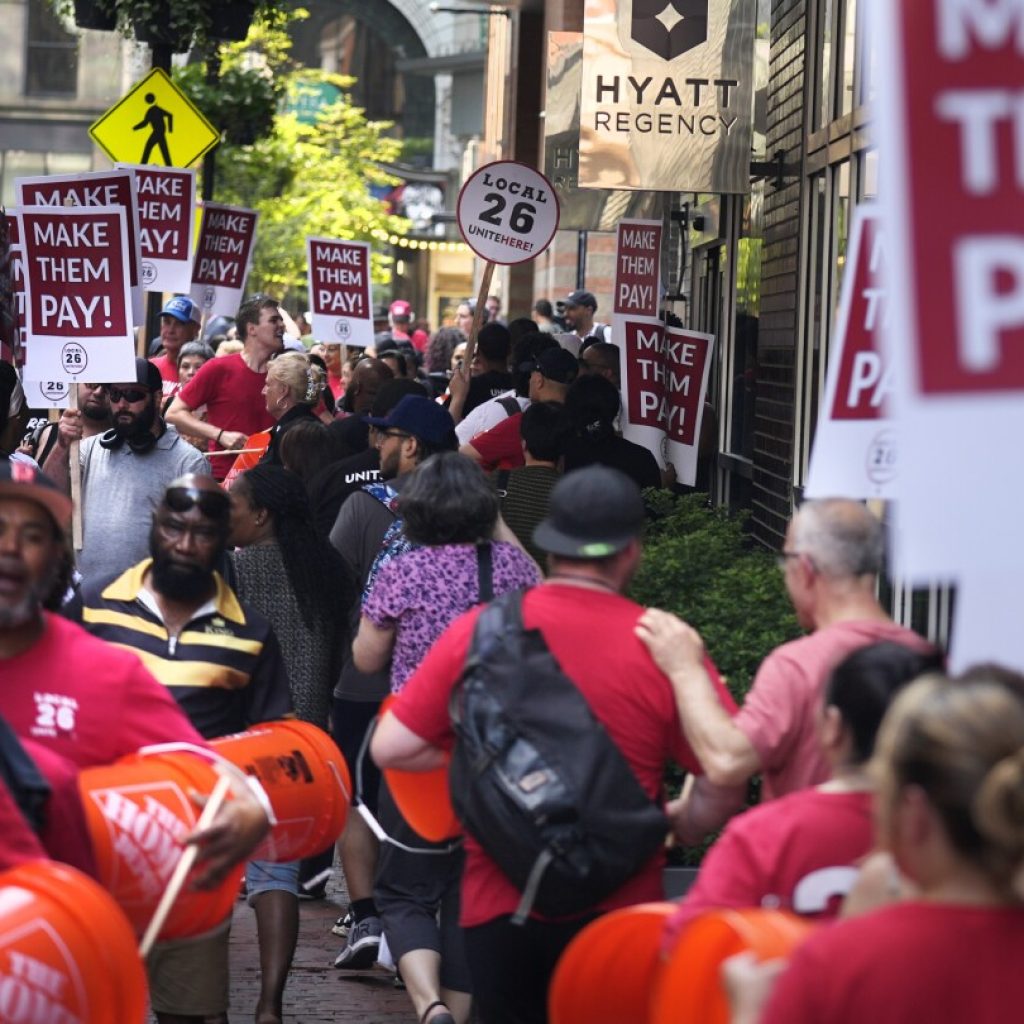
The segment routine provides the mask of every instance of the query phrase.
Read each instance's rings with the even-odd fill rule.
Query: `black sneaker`
[[[354,922],[351,906],[350,906],[345,915],[337,919],[331,930],[333,934],[343,938],[347,937]]]
[[[335,967],[357,970],[368,969],[376,962],[382,934],[382,925],[379,917],[370,916],[354,924],[347,937],[345,944],[339,953],[334,963]]]

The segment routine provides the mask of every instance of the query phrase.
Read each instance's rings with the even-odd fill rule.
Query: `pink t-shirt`
[[[826,781],[830,776],[830,769],[821,748],[818,732],[818,722],[824,689],[831,671],[847,654],[860,647],[883,641],[901,643],[917,650],[927,650],[931,645],[915,633],[890,621],[865,620],[839,622],[780,646],[764,660],[743,705],[734,721],[756,750],[762,766],[763,799],[767,800]]]
[[[272,428],[275,421],[267,410],[262,391],[266,381],[266,374],[252,371],[243,359],[240,352],[208,360],[180,392],[179,397],[192,411],[207,406],[207,421],[221,430],[236,431],[249,435]],[[233,459],[229,457],[217,457],[210,460],[214,477],[222,480],[230,470]],[[208,445],[209,451],[221,447],[211,441]]]
[[[716,909],[762,907],[792,911],[812,918],[833,918],[859,871],[854,865],[872,849],[871,795],[866,792],[828,793],[812,787],[756,807],[731,820],[701,864],[695,885],[690,889],[666,927],[665,949],[670,951],[684,926],[704,912]]]

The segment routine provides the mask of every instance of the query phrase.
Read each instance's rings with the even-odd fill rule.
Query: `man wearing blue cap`
[[[199,310],[189,297],[178,295],[170,299],[161,310],[160,342],[163,350],[162,354],[150,360],[159,371],[161,376],[163,397],[167,398],[175,394],[179,383],[178,358],[181,347],[197,337],[200,325]]]

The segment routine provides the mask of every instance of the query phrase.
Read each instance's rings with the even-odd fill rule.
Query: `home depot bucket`
[[[294,719],[262,724],[247,731],[213,741],[214,751],[262,783],[278,821],[252,858],[282,862],[315,855],[329,846],[343,831],[351,799],[351,784],[348,768],[338,748],[324,731],[311,724]]]
[[[657,976],[650,1006],[649,1024],[728,1024],[730,1013],[728,999],[720,979],[722,963],[734,954],[750,951],[761,961],[787,957],[814,929],[813,923],[787,912],[761,909],[713,911],[696,918],[683,930],[664,967]]]
[[[408,825],[421,837],[431,842],[439,842],[460,835],[462,830],[451,803],[448,782],[448,766],[450,758],[446,753],[443,765],[431,771],[417,772],[394,769],[384,769],[382,773],[396,806]],[[389,710],[395,699],[393,695],[386,698],[381,707],[380,716],[384,716]]]
[[[108,893],[89,877],[67,866],[43,860],[26,863],[0,874],[0,1020],[14,1024],[141,1024],[146,1018],[147,992],[145,974],[131,926]]]
[[[643,1022],[646,1018],[646,1008],[656,976],[662,965],[660,951],[666,922],[677,907],[672,902],[657,902],[623,908],[601,916],[577,934],[559,959],[549,991],[549,1018],[552,1024],[619,1024],[626,1021]]]
[[[212,762],[192,752],[144,752],[119,759],[111,765],[86,769],[79,775],[79,790],[93,846],[99,880],[122,909],[137,932],[141,936],[153,914],[181,854],[184,840],[194,829],[201,810],[190,797],[192,790],[209,796],[218,778]],[[194,891],[186,884],[159,935],[161,939],[182,938],[206,932],[217,925],[231,912],[244,866],[239,865],[216,890]]]

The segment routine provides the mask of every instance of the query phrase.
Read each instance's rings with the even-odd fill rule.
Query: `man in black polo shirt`
[[[267,620],[242,604],[214,567],[224,555],[230,523],[230,498],[211,477],[193,474],[172,481],[154,512],[150,538],[150,557],[114,577],[89,581],[70,610],[94,636],[134,650],[150,673],[171,692],[198,731],[208,739],[241,731],[254,724],[289,716],[292,709],[287,675],[278,643]],[[149,959],[151,1002],[161,1024],[200,1021],[226,1013],[228,989],[228,921],[222,929],[190,943],[158,943]],[[249,898],[256,911],[261,950],[262,983],[260,1005],[267,1019],[280,1008],[298,931],[297,865],[250,865]],[[261,882],[254,886],[251,875],[255,866]]]

